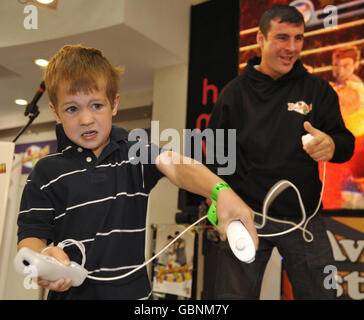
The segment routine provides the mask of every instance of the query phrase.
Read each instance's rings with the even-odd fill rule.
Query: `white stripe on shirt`
[[[56,209],[52,208],[31,208],[31,209],[20,211],[19,214],[22,213],[24,213],[32,211],[52,211]]]
[[[108,232],[103,233],[99,232],[95,234],[97,235],[94,237],[101,236],[107,236],[113,233],[128,233],[141,232],[145,232],[146,230],[145,226],[144,228],[134,229],[114,229]],[[79,242],[83,243],[95,241],[95,238],[88,238],[90,239],[86,239],[78,241]],[[73,245],[73,243],[69,243],[64,246],[65,247]]]
[[[64,149],[60,151],[62,152],[54,153],[50,154],[43,157],[43,158],[55,156],[60,155],[62,155],[64,151],[68,150],[69,149],[73,147],[71,146],[69,146]]]
[[[52,180],[48,183],[41,186],[40,189],[42,190],[47,187],[51,184],[57,181],[63,177],[77,173],[79,173],[87,171],[87,169],[83,169],[81,170],[77,170],[63,174]],[[130,163],[130,160],[126,160],[119,163],[110,163],[97,166],[95,168],[109,167],[113,167],[120,166],[127,163]],[[58,155],[62,153],[56,153],[58,154],[53,154],[49,156],[55,155]],[[72,147],[69,147],[63,150],[64,151]]]
[[[96,166],[95,168],[109,167],[113,167],[120,166],[124,164],[130,163],[130,160],[124,160],[120,162],[104,164]]]
[[[124,195],[128,197],[132,197],[140,195],[143,196],[147,197],[150,195],[145,193],[139,192],[137,192],[133,194],[129,194],[125,192],[120,192],[115,196],[111,196],[101,199],[90,201],[79,204],[66,208],[66,212],[65,212],[59,215],[54,218],[55,220],[60,218],[64,216],[68,210],[69,211],[79,207],[86,206],[92,204],[106,201],[110,200],[114,200],[119,196]]]
[[[152,291],[150,291],[150,294],[149,292],[148,296],[138,299],[139,300],[148,300],[150,297],[152,293]]]
[[[112,233],[116,233],[114,232],[121,233],[125,233],[142,232],[146,230],[145,226],[144,228],[136,229],[115,229],[105,233],[99,233],[101,232],[96,233],[96,236],[107,236],[111,234]]]
[[[64,177],[70,175],[77,173],[79,173],[87,171],[87,169],[83,169],[81,170],[77,170],[63,174],[52,180],[48,183],[40,187],[41,191],[42,190],[47,187],[51,184]]]

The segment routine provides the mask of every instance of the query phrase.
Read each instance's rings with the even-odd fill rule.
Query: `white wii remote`
[[[314,138],[311,134],[307,134],[303,136],[302,137],[302,144],[305,145],[310,142],[310,141],[314,139]]]
[[[84,281],[88,273],[87,270],[77,263],[72,261],[69,266],[64,265],[55,259],[55,258],[38,253],[26,247],[20,249],[16,256],[14,260],[14,267],[20,274],[24,275],[28,275],[35,278],[40,277],[46,280],[51,281],[56,281],[61,278],[71,278],[73,281],[72,286],[80,286]]]
[[[227,236],[229,244],[233,252],[238,259],[246,263],[250,263],[254,261],[256,252],[255,246],[253,241],[250,235],[247,230],[244,226],[239,220],[235,220],[230,223],[227,229]]]

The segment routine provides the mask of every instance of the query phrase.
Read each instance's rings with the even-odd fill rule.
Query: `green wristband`
[[[207,213],[208,221],[209,219],[210,223],[216,227],[217,227],[217,218],[216,207],[214,203],[212,203]]]
[[[225,182],[220,182],[215,185],[212,191],[212,201],[213,199],[216,203],[217,201],[217,197],[219,192],[225,189],[231,189],[231,187]]]
[[[212,191],[212,203],[208,211],[207,216],[210,223],[216,227],[218,222],[216,206],[218,193],[222,190],[227,189],[231,189],[231,188],[226,182],[222,182],[215,185]]]

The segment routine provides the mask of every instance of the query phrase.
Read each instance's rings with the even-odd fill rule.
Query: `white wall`
[[[0,22],[0,26],[1,46],[5,47],[22,44],[55,39],[71,35],[78,33],[87,32],[123,23],[124,17],[124,4],[125,0],[108,0],[96,1],[84,0],[58,1],[57,10],[43,7],[38,7],[38,29],[30,37],[29,30],[25,29],[22,22],[31,12],[24,13],[25,6],[16,0],[2,0],[0,7],[0,14],[2,18]]]
[[[181,139],[182,137],[182,131],[185,126],[187,98],[187,91],[188,69],[187,64],[180,64],[174,66],[163,68],[155,72],[153,98],[153,109],[152,120],[159,120],[159,132],[152,132],[152,142],[158,144],[161,148],[167,142],[158,141],[159,135],[164,129],[173,128],[179,131]],[[151,192],[149,203],[147,221],[146,250],[146,259],[150,258],[153,247],[151,224],[175,224],[175,215],[177,211],[178,193],[178,188],[170,182],[166,178],[162,178]],[[183,146],[182,139],[179,145]]]
[[[152,133],[152,141],[161,147],[167,143],[159,140],[159,134],[165,129],[172,128],[177,130],[180,134],[181,140],[180,145],[183,146],[182,131],[185,126],[187,95],[187,64],[181,64],[169,67],[156,71],[154,79],[153,110],[152,120],[159,120],[159,132],[155,132],[154,138]],[[149,220],[155,223],[174,223],[174,218],[177,211],[178,192],[178,188],[170,183],[167,179],[163,178],[152,192],[149,205]]]
[[[188,61],[189,27],[190,1],[176,0],[160,0],[156,1],[144,0],[125,0],[125,23],[148,38],[154,41],[174,54],[184,62]]]
[[[40,300],[42,292],[41,288],[37,289],[26,289],[24,285],[25,278],[17,273],[13,267],[13,263],[17,250],[17,210],[7,212],[9,215],[7,221],[7,226],[8,228],[6,237],[7,241],[6,246],[9,251],[4,258],[3,251],[1,257],[1,263],[7,263],[7,266],[0,266],[1,267],[7,268],[7,275],[2,288],[0,288],[1,295],[0,300]],[[27,175],[21,175],[19,182],[18,189],[19,190],[18,195],[14,194],[14,200],[17,204],[18,209],[20,205],[21,193],[26,183]],[[3,245],[2,249],[5,249]]]

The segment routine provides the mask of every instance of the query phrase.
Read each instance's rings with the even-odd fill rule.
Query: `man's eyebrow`
[[[287,36],[288,38],[289,34],[285,33],[277,33],[276,36]],[[304,34],[302,33],[301,34],[297,34],[293,37],[304,37]]]

